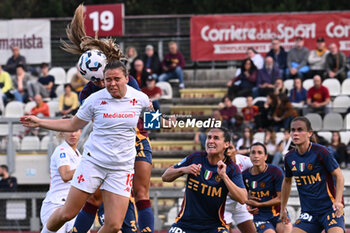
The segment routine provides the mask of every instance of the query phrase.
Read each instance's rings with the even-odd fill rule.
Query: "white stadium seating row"
[[[62,85],[60,84],[70,83],[70,82],[72,78],[76,73],[77,72],[77,68],[75,67],[71,67],[67,72],[61,67],[53,67],[49,70],[49,74],[54,76],[55,78],[55,84]]]
[[[50,136],[48,135],[46,136],[45,136],[40,140],[38,136],[24,136],[22,140],[17,136],[13,136],[13,140],[14,146],[17,151],[37,151],[42,150],[44,151],[48,149],[48,145],[51,143],[56,146],[59,144],[58,140],[55,136],[53,141],[50,141]],[[1,149],[6,149],[7,144],[9,139],[5,138],[7,139],[3,139],[1,145]]]
[[[3,114],[4,117],[20,117],[24,115],[26,111],[27,112],[28,112],[36,105],[34,101],[29,102],[25,104],[21,102],[17,101],[11,101],[6,105],[5,110]],[[59,103],[58,102],[57,100],[52,100],[47,103],[49,106],[50,116],[53,117],[55,116],[55,113],[59,111],[58,108]]]

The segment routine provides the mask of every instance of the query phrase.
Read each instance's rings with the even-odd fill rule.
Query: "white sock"
[[[41,233],[56,233],[53,231],[51,231],[47,229],[46,224],[45,225],[42,230]]]

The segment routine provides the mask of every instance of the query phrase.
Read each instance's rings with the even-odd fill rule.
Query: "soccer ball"
[[[106,56],[100,51],[98,50],[89,50],[82,54],[79,59],[78,68],[79,72],[81,73],[84,78],[90,81],[102,80],[104,78],[103,73],[103,71],[107,62]]]

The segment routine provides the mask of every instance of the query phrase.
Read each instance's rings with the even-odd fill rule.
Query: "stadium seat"
[[[341,113],[345,113],[350,106],[350,97],[345,95],[341,95],[343,96],[338,96],[334,99],[332,104],[333,112]]]
[[[340,94],[341,90],[341,85],[339,81],[339,80],[332,78],[334,79],[325,79],[322,83],[322,85],[328,88],[329,90],[330,96],[336,96]]]
[[[237,98],[233,99],[232,104],[235,106],[239,109],[243,108],[247,106],[246,97],[235,97]]]
[[[316,133],[318,134],[317,135],[324,138],[326,140],[330,143],[332,138],[332,132],[328,131],[320,131]]]
[[[29,101],[31,102],[27,102],[24,107],[24,112],[27,113],[25,112],[30,112],[32,108],[36,106],[36,102],[34,101]]]
[[[58,85],[55,92],[57,96],[57,100],[63,93],[64,95],[64,85],[62,84],[60,85]]]
[[[160,89],[161,87],[162,92],[161,99],[171,99],[173,96],[173,91],[171,85],[167,82],[159,82],[155,85],[158,86]]]
[[[7,136],[9,132],[8,127],[9,127],[7,123],[0,123],[0,136]]]
[[[348,145],[348,144],[350,141],[350,131],[340,131],[339,134],[340,132],[341,142],[342,142],[346,145]]]
[[[8,103],[5,108],[5,117],[20,117],[24,115],[24,104],[22,102],[16,101],[12,101]]]
[[[56,113],[59,112],[59,102],[57,101],[50,101],[46,104],[48,104],[50,113],[50,117],[55,117]]]
[[[342,93],[340,94],[345,95],[350,95],[350,79],[345,79],[342,84]]]
[[[25,200],[6,200],[6,219],[9,220],[24,220],[27,218],[26,209],[27,209]]]
[[[24,136],[21,143],[21,150],[39,150],[40,148],[40,142],[39,137],[35,136]]]
[[[314,84],[313,79],[307,79],[303,81],[303,87],[307,90],[309,90]]]
[[[338,113],[330,113],[326,114],[323,120],[323,130],[337,131],[342,129],[343,127],[343,120],[342,116]]]
[[[49,70],[49,74],[54,76],[55,80],[55,84],[65,84],[66,82],[66,74],[65,70],[61,67],[54,67]]]
[[[350,113],[346,114],[346,115],[344,119],[344,129],[346,130],[350,130]]]
[[[314,131],[318,131],[322,129],[322,118],[319,114],[315,113],[308,113],[310,114],[306,114],[305,117],[310,120],[312,127]]]
[[[253,103],[254,105],[258,102],[260,101],[265,102],[266,102],[267,98],[267,97],[260,96],[258,97],[257,97],[253,99]]]
[[[288,91],[289,92],[290,92],[294,85],[294,80],[292,79],[288,79],[284,81],[284,85],[285,87]]]
[[[276,143],[278,143],[284,139],[284,133],[282,132],[276,132]]]
[[[290,219],[291,222],[295,222],[298,216],[297,217],[295,208],[291,206],[287,206],[287,209]]]
[[[71,67],[67,72],[66,79],[66,83],[70,83],[74,75],[78,72],[77,67],[73,66],[75,67]]]
[[[43,137],[40,142],[40,150],[47,150],[48,148],[48,146],[51,142],[54,146],[55,147],[59,145],[59,141],[58,141],[57,137],[53,136],[53,141],[50,141],[50,137],[51,136],[47,135]]]
[[[19,135],[24,134],[24,133],[27,129],[27,128],[20,124],[13,124],[13,129],[12,127],[13,135]]]
[[[258,142],[264,143],[262,142],[264,142],[265,132],[258,132],[254,134],[253,138]]]

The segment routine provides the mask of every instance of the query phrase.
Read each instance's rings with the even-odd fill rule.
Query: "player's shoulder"
[[[274,176],[281,176],[283,173],[282,169],[280,167],[270,164],[268,164],[268,167],[267,172]]]
[[[317,143],[312,143],[311,149],[309,149],[313,152],[317,153],[317,152],[322,154],[323,155],[328,155],[330,153],[328,149],[324,146]]]
[[[147,95],[141,91],[138,90],[131,86],[127,85],[127,91],[130,96],[135,96],[139,98],[146,99],[148,100],[149,99]]]
[[[241,170],[237,164],[230,159],[229,159],[225,162],[227,166],[227,170],[237,173],[241,173]]]
[[[297,153],[296,148],[292,148],[294,149],[289,150],[287,154],[285,155],[285,159],[288,159],[296,155]]]
[[[188,159],[193,160],[198,159],[202,159],[206,157],[207,155],[208,154],[204,151],[197,151],[195,152],[194,152],[187,156]]]
[[[52,157],[60,158],[62,159],[67,157],[69,153],[69,149],[68,146],[69,146],[65,141],[63,142],[59,145],[56,148],[53,153]]]

